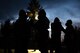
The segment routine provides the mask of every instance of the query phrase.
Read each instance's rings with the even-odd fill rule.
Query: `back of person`
[[[41,10],[40,10],[38,19],[39,19],[36,24],[37,27],[36,27],[38,30],[37,40],[39,47],[40,52],[41,50],[41,53],[47,53],[48,51],[47,47],[48,45],[49,32],[48,30],[49,26],[49,21],[47,17],[46,18],[46,13],[43,9]]]
[[[55,18],[54,23],[51,24],[51,28],[52,32],[51,38],[58,43],[62,42],[61,41],[61,31],[65,31],[64,30],[61,24],[61,23],[58,18]]]
[[[66,24],[67,27],[66,28],[65,38],[66,44],[68,44],[71,45],[69,44],[73,41],[74,35],[74,29],[71,22],[73,21],[69,20],[68,20]]]
[[[63,28],[59,19],[59,18],[56,17],[54,20],[54,21],[51,25],[51,33],[52,31],[51,38],[51,47],[52,49],[50,50],[55,49],[56,53],[61,53],[61,31],[65,32],[64,31],[64,28]],[[52,52],[52,51],[51,50],[51,52]]]
[[[11,39],[9,38],[12,34],[10,33],[12,33],[11,26],[9,18],[7,21],[6,19],[4,26],[1,28],[1,32],[4,37],[3,39],[3,43],[4,47],[3,45],[4,51],[4,53],[7,53],[7,49],[8,49],[8,53],[12,52],[11,51],[10,47],[11,49],[12,45],[11,47]]]
[[[64,39],[65,38],[64,40],[67,50],[68,53],[75,53],[74,47],[75,47],[74,43],[75,39],[74,40],[75,34],[74,29],[72,25],[72,20],[67,20],[66,27],[67,25],[65,35]]]
[[[19,18],[14,24],[14,34],[16,38],[16,48],[15,52],[18,53],[22,53],[26,52],[27,48],[26,49],[28,38],[28,34],[26,26],[27,28],[27,16],[25,11],[24,10],[20,10],[19,14]]]
[[[49,37],[49,36],[48,32],[49,34],[48,30],[49,26],[49,21],[47,17],[46,17],[44,12],[42,11],[44,11],[43,9],[40,13],[39,11],[39,18],[38,16],[39,20],[37,22],[37,28],[39,32],[40,36],[39,38],[41,39],[45,39]],[[42,37],[42,35],[43,35],[43,36]]]

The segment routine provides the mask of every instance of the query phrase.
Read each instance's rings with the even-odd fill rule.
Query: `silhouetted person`
[[[80,52],[80,28],[78,28],[76,32],[77,32],[77,44],[78,52]]]
[[[66,30],[65,35],[65,39],[64,39],[66,47],[67,47],[68,53],[74,53],[74,43],[75,45],[74,40],[74,32],[75,34],[74,29],[72,25],[72,20],[67,20],[66,25]]]
[[[38,20],[36,25],[38,26],[36,27],[38,30],[37,40],[39,48],[39,49],[41,52],[42,53],[48,53],[48,45],[49,33],[48,29],[49,27],[49,21],[47,17],[46,18],[46,13],[44,9],[41,9],[39,12],[39,14],[38,19],[40,20]]]
[[[61,31],[64,31],[64,28],[62,26],[60,21],[58,17],[57,16],[54,20],[54,21],[51,25],[51,33],[52,31],[51,38],[51,51],[49,52],[53,53],[53,50],[54,48],[56,53],[61,53]]]
[[[27,53],[27,48],[29,36],[28,33],[28,22],[26,12],[24,10],[20,10],[19,13],[19,18],[14,24],[14,32],[16,39],[16,47],[15,52],[18,53]]]
[[[75,49],[75,53],[78,53],[79,52],[80,42],[80,29],[79,28],[75,26],[74,30],[75,30],[74,34],[75,32],[74,36],[75,35],[73,40],[75,41],[73,43],[75,44],[73,44]]]
[[[29,21],[29,31],[30,31],[30,36],[31,38],[30,38],[29,48],[31,49],[32,48],[32,49],[36,49],[37,48],[37,45],[36,45],[36,36],[37,36],[37,32],[39,32],[37,31],[36,24],[37,23],[37,20],[35,19],[35,14],[33,14],[33,16],[32,17],[29,17],[30,21]],[[33,12],[34,13],[34,12]]]
[[[7,53],[7,49],[8,51],[8,53],[12,53],[11,52],[11,50],[9,46],[8,37],[11,36],[11,29],[10,20],[8,20],[10,19],[6,20],[4,25],[1,29],[1,32],[4,37],[4,45],[3,43],[4,47],[4,53]]]

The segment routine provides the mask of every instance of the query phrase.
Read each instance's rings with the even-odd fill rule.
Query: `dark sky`
[[[55,17],[59,17],[61,21],[61,22],[65,23],[67,19],[73,19],[71,20],[75,23],[79,23],[80,21],[79,22],[80,18],[80,0],[40,0],[41,7],[42,5],[45,10],[46,10],[47,16],[51,22],[53,21]],[[0,0],[0,21],[3,21],[9,18],[10,19],[14,19],[18,17],[18,13],[20,9],[27,9],[28,3],[31,1],[29,0]]]

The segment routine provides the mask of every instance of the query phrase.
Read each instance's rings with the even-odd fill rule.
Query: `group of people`
[[[11,53],[10,51],[11,51],[10,45],[7,41],[7,37],[12,35],[16,38],[14,38],[15,40],[15,44],[14,49],[15,47],[15,53],[28,53],[27,49],[38,49],[42,52],[40,53],[48,53],[49,48],[50,49],[50,53],[54,53],[53,52],[54,49],[56,53],[62,53],[61,40],[61,32],[62,30],[65,34],[64,42],[64,46],[65,44],[67,49],[65,50],[69,52],[66,53],[74,53],[75,49],[73,44],[75,40],[74,41],[75,35],[74,37],[75,33],[74,29],[72,25],[72,21],[71,20],[67,20],[66,27],[66,29],[62,28],[64,27],[62,26],[60,21],[58,17],[55,18],[53,23],[51,23],[51,34],[52,32],[51,36],[51,40],[49,37],[49,33],[48,28],[49,30],[49,25],[50,21],[49,20],[46,16],[46,13],[44,9],[41,9],[38,14],[39,16],[38,15],[38,19],[36,22],[35,17],[29,17],[29,20],[28,18],[27,20],[28,16],[24,10],[20,10],[19,15],[19,17],[16,21],[16,22],[11,25],[10,22],[10,20],[7,20],[1,30],[2,35],[4,35],[4,43],[5,47],[4,45],[5,51],[5,53],[6,53],[6,49],[9,49],[7,50]],[[34,38],[36,40],[37,44],[37,48],[29,48],[28,46],[31,38]]]
[[[51,25],[52,33],[51,38],[51,52],[53,53],[53,50],[52,49],[55,49],[55,52],[58,53],[63,53],[64,48],[66,51],[65,53],[76,53],[75,48],[76,47],[74,47],[76,42],[75,42],[74,38],[75,40],[75,31],[73,26],[72,25],[72,21],[71,20],[67,20],[66,24],[64,25],[66,25],[66,29],[63,28],[59,19],[57,18],[56,17],[54,21]],[[62,43],[61,42],[61,32],[62,30],[65,34],[64,38],[64,42]],[[62,45],[63,43],[64,47],[62,47]],[[65,48],[66,46],[66,50]]]

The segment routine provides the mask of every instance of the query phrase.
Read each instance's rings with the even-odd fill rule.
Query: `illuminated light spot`
[[[12,53],[15,53],[15,49],[11,49]]]
[[[53,53],[55,53],[55,50],[53,50]]]
[[[49,29],[48,27],[49,34],[49,38],[51,38],[51,23],[49,23]]]
[[[49,31],[51,31],[50,27],[48,30]]]
[[[29,49],[28,52],[29,53],[42,53],[38,50],[36,50],[34,51],[33,49]]]
[[[38,15],[36,15],[35,18],[35,20],[38,20]]]
[[[36,10],[35,15],[35,20],[38,20],[38,12]]]
[[[64,36],[65,34],[62,30],[61,33],[61,42],[65,41],[64,40]]]
[[[30,17],[34,16],[33,15],[31,12],[29,12],[25,14],[28,15]]]
[[[30,49],[29,48],[28,53],[30,53],[35,50]]]
[[[38,50],[36,50],[35,53],[42,53]]]
[[[50,50],[48,50],[48,53],[50,53]]]

